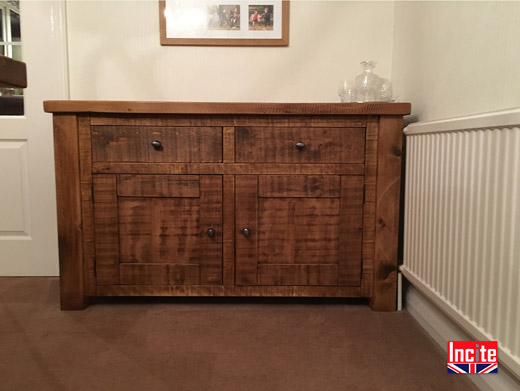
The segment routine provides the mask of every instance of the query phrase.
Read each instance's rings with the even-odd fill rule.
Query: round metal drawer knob
[[[162,146],[161,141],[157,140],[155,140],[151,142],[151,146],[156,150],[158,150],[162,149]]]
[[[301,150],[305,148],[305,144],[302,142],[300,141],[296,143],[296,148],[301,151]]]
[[[251,233],[251,231],[247,228],[245,228],[241,230],[242,235],[245,237],[249,237]]]
[[[210,239],[211,238],[215,237],[216,232],[214,228],[209,228],[207,231],[207,235]]]

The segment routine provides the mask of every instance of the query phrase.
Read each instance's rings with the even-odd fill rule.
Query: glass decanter
[[[363,102],[371,101],[375,101],[378,97],[382,81],[380,77],[373,73],[373,70],[376,65],[376,61],[364,61],[360,63],[364,71],[360,75],[356,76],[355,80],[355,84],[356,88],[358,101]]]

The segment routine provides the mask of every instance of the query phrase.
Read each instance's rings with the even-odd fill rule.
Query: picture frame
[[[159,0],[160,45],[209,46],[288,46],[289,40],[289,1],[283,0],[195,0]]]

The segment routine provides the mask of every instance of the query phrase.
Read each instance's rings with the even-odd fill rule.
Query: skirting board
[[[448,340],[473,340],[474,338],[469,335],[447,316],[423,294],[410,283],[406,283],[404,294],[404,307],[438,344],[446,351]],[[512,391],[516,390],[520,391],[520,380],[499,364],[499,369],[497,374],[483,374],[461,375],[453,374],[453,376],[468,376],[480,390],[487,391]]]

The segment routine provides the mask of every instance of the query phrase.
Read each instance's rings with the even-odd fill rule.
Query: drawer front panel
[[[222,127],[155,127],[133,126],[92,126],[92,158],[94,162],[218,162],[222,162]],[[155,141],[155,148],[151,143]]]
[[[264,162],[287,163],[363,163],[365,146],[365,128],[275,128],[253,127],[236,127],[236,162]]]

